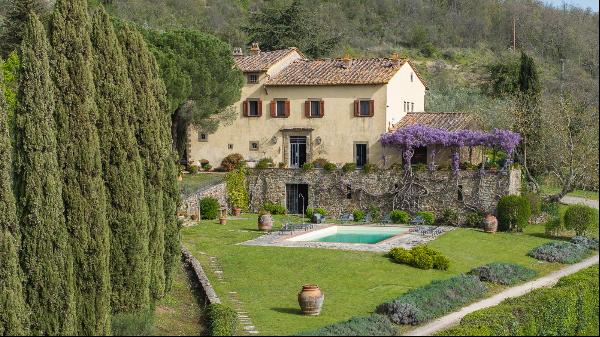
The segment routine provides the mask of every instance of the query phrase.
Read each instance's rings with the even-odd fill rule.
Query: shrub
[[[238,153],[234,153],[227,156],[222,160],[221,165],[222,168],[227,171],[232,171],[245,163],[242,155]]]
[[[588,237],[582,236],[576,236],[571,239],[571,243],[579,245],[591,250],[598,250],[599,248],[599,240],[595,238]]]
[[[354,317],[347,321],[333,324],[324,327],[317,330],[298,334],[298,336],[393,336],[397,333],[395,327],[386,316],[375,314],[374,315],[363,317]]]
[[[207,197],[201,199],[199,203],[200,214],[202,219],[213,220],[219,217],[220,209],[220,205],[217,199],[211,197]]]
[[[342,170],[344,173],[348,173],[356,170],[356,164],[354,163],[347,163],[342,166]]]
[[[328,172],[331,172],[337,169],[337,166],[333,163],[329,163],[328,161],[323,167],[324,170]]]
[[[354,221],[360,221],[364,220],[366,215],[364,211],[360,210],[355,210],[354,212],[353,210],[353,215]]]
[[[598,329],[598,267],[596,266],[563,278],[552,288],[537,289],[523,296],[506,300],[497,306],[477,311],[467,315],[463,318],[459,326],[437,334],[443,336],[551,336],[597,335]]]
[[[560,232],[564,229],[563,223],[559,215],[549,215],[549,217],[545,224],[545,233],[548,235],[554,236],[558,236]]]
[[[154,332],[154,310],[147,310],[136,313],[124,313],[114,314],[111,319],[111,330],[113,336],[151,336]]]
[[[283,205],[275,203],[270,202],[266,202],[263,206],[263,209],[273,215],[281,215],[286,214],[286,207]]]
[[[206,319],[210,336],[234,336],[236,333],[238,322],[238,317],[236,312],[230,307],[220,304],[210,304],[206,311]]]
[[[274,163],[272,159],[273,158],[264,158],[259,160],[256,166],[257,169],[265,169],[269,168],[274,167]]]
[[[521,196],[509,195],[510,196],[505,196],[500,199],[497,206],[497,219],[498,217],[499,230],[504,231],[522,231],[527,226],[529,218],[531,217],[531,211],[529,202],[526,198]]]
[[[313,170],[314,168],[314,164],[307,162],[302,165],[302,169],[305,171]]]
[[[410,290],[405,294],[393,301],[382,304],[376,308],[376,312],[387,315],[393,323],[400,324],[408,324],[415,325],[443,315],[461,307],[468,303],[485,295],[487,291],[487,287],[476,276],[468,275],[460,275],[449,279],[437,280],[424,286]]]
[[[314,167],[319,168],[324,168],[327,163],[328,165],[329,161],[326,159],[322,158],[318,158],[313,161]]]
[[[482,226],[483,219],[484,215],[479,212],[469,212],[466,214],[465,225],[466,227],[473,228],[481,228]]]
[[[430,248],[424,245],[420,246],[416,246],[409,250],[399,247],[391,249],[388,255],[394,261],[401,264],[406,264],[421,269],[430,269],[447,270],[450,264],[450,260],[437,251]]]
[[[381,210],[379,207],[372,205],[370,205],[367,210],[367,212],[371,217],[373,221],[379,221],[381,218]]]
[[[363,166],[363,173],[367,174],[373,172],[375,172],[377,170],[377,166],[376,165],[371,163],[368,163]]]
[[[588,206],[582,205],[573,205],[568,207],[568,208],[564,215],[564,223],[566,228],[570,230],[574,230],[578,236],[584,235],[584,234],[597,227],[598,223],[598,218],[596,210]]]
[[[249,203],[249,199],[246,182],[247,182],[246,175],[247,169],[242,166],[232,171],[227,173],[225,177],[228,199],[230,203],[233,207],[239,208],[243,210],[247,209]]]
[[[589,251],[586,247],[568,242],[557,241],[553,242],[550,242],[531,250],[527,255],[536,259],[551,262],[557,262],[570,264],[578,262],[582,260]]]
[[[203,169],[206,171],[210,171],[212,169],[212,165],[208,164],[207,164],[203,166]]]
[[[480,280],[505,285],[512,285],[534,278],[537,274],[537,272],[533,270],[520,265],[509,263],[491,263],[486,265],[472,269],[468,274],[478,276]]]
[[[200,162],[200,166],[203,168],[205,168],[205,166],[209,165],[209,161],[206,159],[201,159]]]
[[[194,175],[198,173],[199,169],[198,170],[198,166],[194,165],[190,165],[187,167],[187,171],[191,174]]]
[[[314,214],[314,209],[312,208],[306,208],[305,213],[305,214],[308,219],[312,219],[312,218]]]
[[[410,221],[410,216],[407,212],[399,210],[393,210],[390,214],[390,218],[394,224],[408,224]]]
[[[525,193],[524,197],[528,200],[530,207],[532,217],[533,216],[537,216],[541,214],[542,210],[542,203],[540,195],[535,193],[527,192],[529,193]]]
[[[458,226],[459,222],[458,212],[456,210],[452,209],[445,209],[442,213],[441,217],[438,220],[438,224],[442,226]]]
[[[327,215],[327,211],[323,208],[315,208],[315,213],[317,213],[323,216],[324,218]]]
[[[426,225],[433,225],[435,222],[435,214],[432,212],[421,211],[416,213],[416,216],[420,216],[424,221]]]

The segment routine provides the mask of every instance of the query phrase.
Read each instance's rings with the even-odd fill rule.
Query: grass
[[[377,305],[397,297],[412,288],[422,286],[436,279],[447,278],[491,262],[502,262],[517,263],[537,271],[541,275],[560,268],[561,264],[540,262],[526,255],[529,250],[552,240],[545,237],[543,225],[529,226],[524,233],[512,234],[506,233],[488,234],[472,229],[458,229],[443,235],[429,245],[449,257],[452,262],[449,271],[421,270],[403,265],[395,264],[381,254],[376,253],[305,248],[261,247],[241,246],[236,244],[262,235],[256,229],[256,215],[244,214],[244,220],[230,220],[226,226],[219,225],[213,221],[202,221],[196,226],[182,229],[182,241],[200,261],[206,269],[212,284],[226,304],[228,291],[238,292],[254,324],[261,334],[276,335],[287,335],[318,328],[326,325],[373,312]],[[325,302],[321,315],[316,317],[301,316],[296,295],[305,283],[317,283],[325,294]],[[218,282],[208,265],[208,257],[201,252],[217,257],[224,271],[226,283]],[[277,228],[285,218],[280,216],[274,216]]]
[[[187,174],[183,175],[183,180],[179,182],[180,189],[182,194],[186,196],[190,195],[199,190],[216,184],[224,180],[224,173],[199,173],[197,174]]]
[[[200,298],[198,292],[198,287],[190,281],[187,268],[180,262],[176,267],[172,288],[170,292],[156,303],[154,318],[154,335],[163,336],[170,335],[181,336],[200,335],[204,330],[202,323],[202,309],[198,303],[197,299]]]
[[[572,192],[567,194],[568,196],[577,197],[595,200],[599,200],[599,195],[598,191],[578,190],[576,190]],[[541,193],[545,195],[549,195],[559,193],[561,188],[548,185],[542,185],[541,188]]]

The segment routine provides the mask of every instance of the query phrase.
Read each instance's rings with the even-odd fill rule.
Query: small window
[[[277,101],[276,102],[276,117],[285,117],[286,115],[285,111],[286,107],[286,102],[283,100],[279,100]]]
[[[310,102],[310,116],[313,117],[320,117],[321,113],[320,110],[321,106],[321,102],[316,100],[314,100]]]
[[[348,185],[346,188],[346,198],[348,199],[352,199],[352,190],[351,186]]]
[[[229,150],[233,150],[234,147],[233,144],[228,144],[228,148]]]
[[[208,135],[205,133],[199,132],[198,135],[198,141],[201,142],[207,142],[208,140]]]
[[[250,145],[249,147],[250,151],[258,151],[259,149],[259,142],[257,141],[250,141]]]
[[[258,78],[259,78],[258,74],[252,73],[254,74],[248,74],[248,78],[247,79],[249,84],[254,84],[258,83]]]
[[[462,201],[464,200],[463,189],[463,185],[458,185],[458,196],[457,194],[458,201]]]
[[[414,73],[411,73],[410,76],[410,81],[413,82],[414,80]]]
[[[414,112],[414,103],[411,103],[411,112]]]
[[[359,116],[370,116],[372,115],[371,108],[370,100],[360,100],[359,105]]]
[[[407,112],[407,103],[408,102],[404,101],[404,112]]]
[[[355,145],[355,156],[356,160],[355,162],[357,167],[359,168],[363,168],[367,163],[367,144],[363,143],[358,143],[356,144]]]
[[[259,116],[259,104],[258,100],[249,100],[248,103],[248,116]]]

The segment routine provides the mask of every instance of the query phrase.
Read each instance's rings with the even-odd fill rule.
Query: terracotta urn
[[[241,208],[234,207],[232,210],[233,212],[233,216],[240,216],[241,212]]]
[[[485,232],[490,233],[495,233],[497,230],[498,226],[498,222],[496,217],[491,214],[487,214],[489,215],[486,215],[483,221],[484,227]]]
[[[220,225],[226,225],[227,221],[227,218],[225,217],[220,217],[219,220]]]
[[[273,220],[271,214],[266,213],[268,214],[265,214],[259,215],[258,220],[258,227],[260,231],[269,231],[272,229],[273,225]]]
[[[298,300],[301,310],[304,315],[315,316],[319,315],[321,311],[324,300],[324,295],[318,285],[303,285],[302,289],[298,295]]]

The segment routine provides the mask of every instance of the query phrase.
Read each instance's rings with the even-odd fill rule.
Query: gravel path
[[[581,204],[586,205],[592,207],[596,209],[599,209],[599,201],[595,200],[578,197],[568,196],[566,196],[561,199],[561,203],[568,204]]]
[[[461,319],[466,315],[475,311],[490,307],[497,305],[504,300],[508,298],[517,297],[524,295],[533,290],[539,288],[552,286],[557,283],[559,279],[591,266],[599,263],[599,256],[596,255],[581,262],[571,265],[540,278],[515,287],[510,288],[490,298],[477,302],[422,326],[408,332],[403,336],[429,336],[453,326],[459,324]]]

